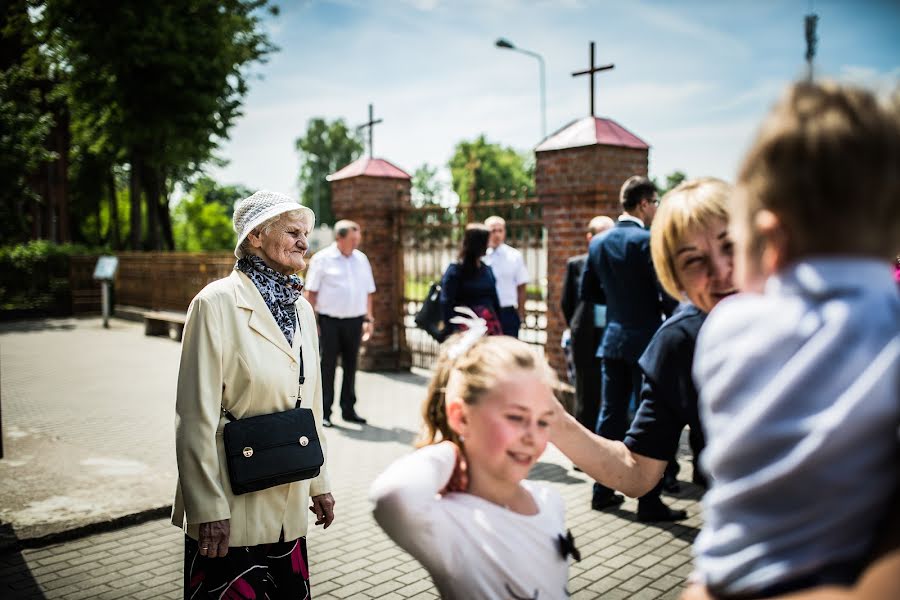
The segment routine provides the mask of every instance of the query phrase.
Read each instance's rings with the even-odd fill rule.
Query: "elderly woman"
[[[718,179],[702,178],[683,183],[664,197],[651,227],[651,255],[659,280],[669,294],[685,301],[676,313],[659,328],[639,361],[644,380],[639,410],[624,441],[609,440],[593,434],[562,410],[551,439],[572,461],[600,483],[634,497],[640,497],[656,486],[665,471],[668,459],[676,453],[682,428],[687,424],[693,433],[695,453],[702,449],[701,425],[698,414],[697,393],[691,374],[696,339],[707,313],[722,299],[736,291],[732,282],[733,248],[728,233],[728,216],[726,204],[732,188]]]
[[[442,278],[441,284],[440,303],[447,335],[454,333],[458,327],[450,323],[450,319],[456,315],[455,308],[459,306],[465,306],[471,309],[480,317],[485,320],[488,326],[488,335],[502,335],[502,330],[499,319],[500,305],[496,287],[496,281],[492,268],[483,262],[488,246],[490,231],[486,226],[479,223],[468,224],[465,230],[457,261],[448,266]]]
[[[310,305],[301,295],[302,282],[295,273],[304,269],[308,235],[316,219],[312,211],[285,196],[261,190],[235,205],[234,226],[237,236],[235,269],[229,276],[207,285],[190,303],[184,333],[176,399],[176,452],[179,477],[173,511],[173,524],[185,528],[185,598],[306,597],[310,589],[306,543],[308,507],[316,516],[315,524],[327,528],[333,520],[333,498],[324,464],[317,477],[238,495],[232,493],[223,442],[226,410],[237,419],[289,410],[297,405],[312,409],[317,432],[324,448],[322,429],[322,394],[316,321]]]

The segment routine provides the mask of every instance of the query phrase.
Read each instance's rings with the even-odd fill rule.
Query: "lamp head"
[[[515,46],[505,38],[498,38],[494,44],[499,48],[513,49]]]

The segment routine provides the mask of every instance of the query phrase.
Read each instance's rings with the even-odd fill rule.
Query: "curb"
[[[129,514],[105,521],[96,522],[63,531],[30,538],[20,539],[10,536],[0,537],[0,556],[26,549],[40,548],[55,544],[74,540],[100,533],[108,532],[143,523],[171,515],[172,505],[166,505]]]

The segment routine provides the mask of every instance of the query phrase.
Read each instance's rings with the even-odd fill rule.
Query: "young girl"
[[[377,478],[371,489],[375,518],[389,536],[427,568],[443,598],[478,599],[553,599],[567,597],[567,555],[578,555],[565,531],[563,501],[556,491],[524,479],[545,449],[554,412],[555,373],[526,344],[508,336],[482,337],[471,328],[465,333],[452,336],[444,345],[423,411],[427,430],[425,446],[393,463]]]

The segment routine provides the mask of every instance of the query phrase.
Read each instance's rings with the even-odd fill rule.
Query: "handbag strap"
[[[299,356],[299,386],[303,385],[305,381],[305,373],[303,355],[302,347],[301,345]],[[229,410],[222,406],[221,409],[223,416],[225,416],[228,421],[234,421],[238,420]],[[299,393],[299,388],[295,408],[299,408],[302,400]]]

